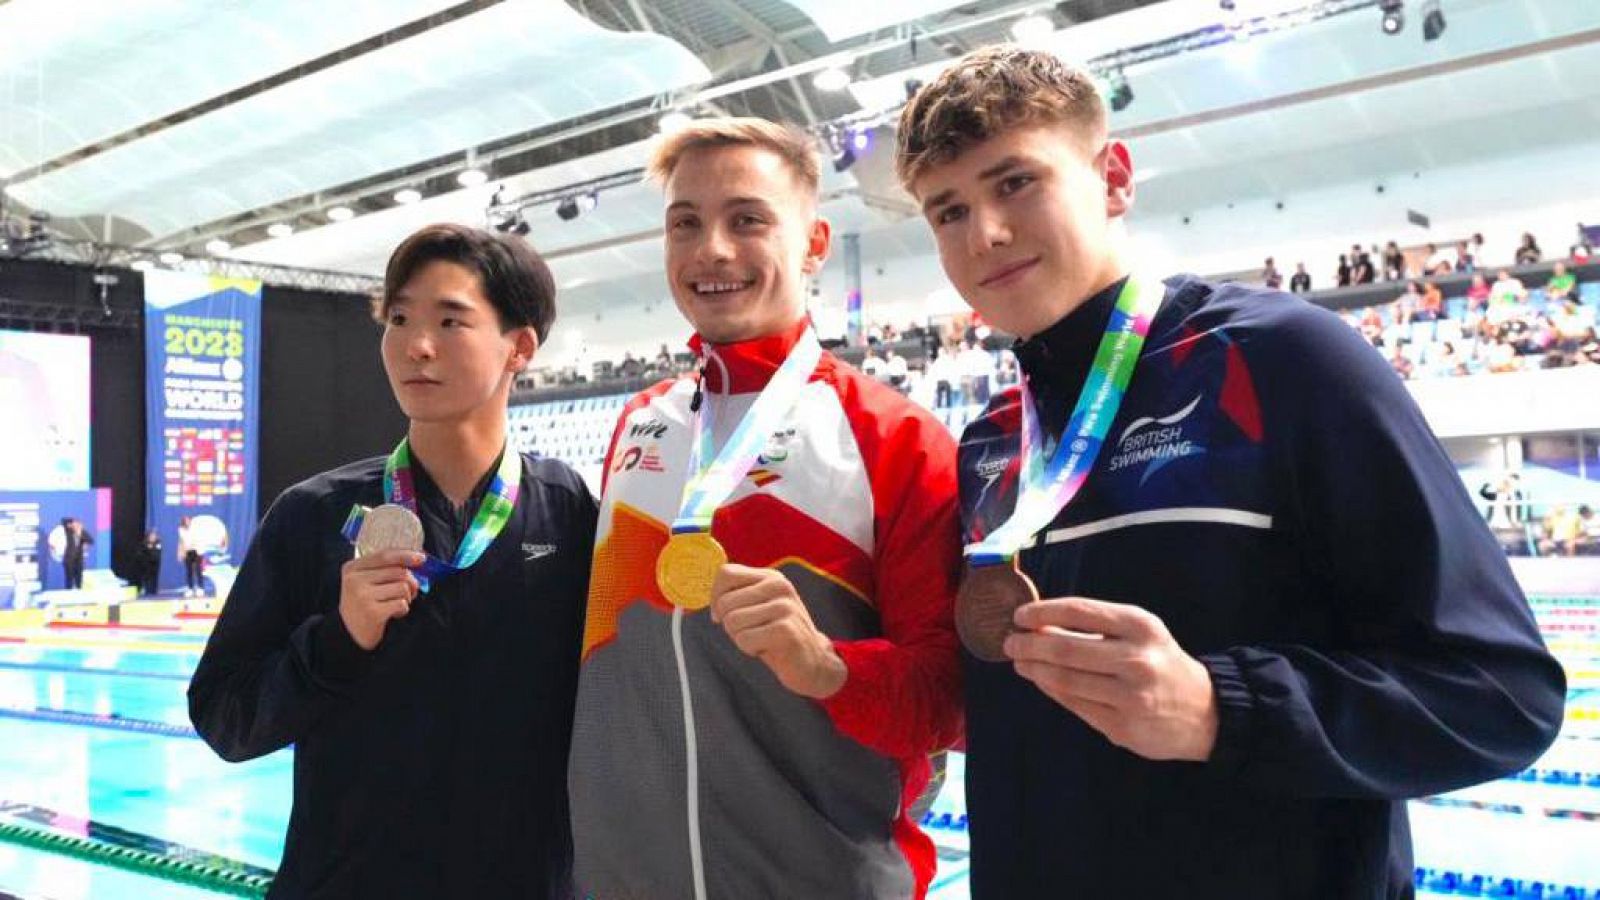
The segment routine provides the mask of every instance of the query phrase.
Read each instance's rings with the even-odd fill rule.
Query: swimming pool
[[[279,858],[291,800],[292,750],[244,764],[225,764],[197,738],[188,722],[185,689],[204,642],[204,633],[86,631],[0,638],[0,892],[53,900],[214,897],[221,895],[258,895]],[[1600,845],[1600,598],[1540,598],[1533,603],[1547,641],[1569,670],[1567,724],[1552,750],[1525,773],[1411,805],[1420,894],[1434,896],[1486,895],[1509,884],[1516,896],[1566,896],[1600,900],[1600,863],[1591,849]],[[941,852],[930,900],[966,900],[968,859],[961,756],[951,754],[945,788],[924,822]]]

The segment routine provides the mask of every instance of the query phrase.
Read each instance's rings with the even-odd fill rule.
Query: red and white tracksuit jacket
[[[843,689],[821,702],[789,693],[760,660],[744,655],[705,611],[686,611],[675,640],[672,609],[655,583],[655,561],[679,509],[691,449],[696,387],[714,408],[714,439],[719,448],[796,342],[807,335],[803,321],[782,334],[729,345],[691,344],[702,357],[704,376],[666,380],[632,399],[619,420],[607,458],[584,640],[569,777],[578,893],[603,900],[696,896],[694,871],[701,871],[708,898],[922,898],[935,870],[934,846],[905,812],[930,778],[928,755],[957,741],[961,726],[959,658],[951,611],[960,568],[953,438],[930,414],[827,353],[746,478],[716,512],[712,532],[735,564],[778,569],[795,585],[817,627],[831,638],[849,673]]]

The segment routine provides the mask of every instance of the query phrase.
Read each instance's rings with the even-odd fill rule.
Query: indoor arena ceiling
[[[925,80],[966,49],[1008,38],[1019,19],[1037,13],[1048,27],[1028,39],[1125,82],[1128,104],[1112,116],[1113,129],[1135,142],[1144,211],[1168,211],[1401,169],[1466,162],[1527,147],[1530,132],[1555,145],[1600,133],[1600,2],[1572,0],[1440,0],[1449,25],[1442,39],[1424,42],[1421,0],[1408,0],[1408,27],[1395,37],[1381,34],[1379,0],[1238,0],[1229,14],[1214,0],[1067,0],[1063,2],[896,0],[357,0],[341,3],[156,0],[79,0],[70,21],[56,0],[0,0],[0,174],[13,207],[48,211],[62,234],[190,254],[208,251],[238,259],[373,274],[407,231],[438,219],[483,222],[492,194],[525,199],[530,238],[552,259],[561,283],[580,292],[659,272],[659,194],[633,177],[665,112],[755,114],[819,128],[887,120],[904,98],[908,79]],[[930,252],[919,224],[908,223],[883,152],[893,133],[878,127],[849,170],[825,178],[826,208],[841,232],[858,231],[874,259]],[[567,220],[556,215],[557,200],[615,175],[598,193],[598,206]],[[813,80],[830,67],[850,76],[846,90],[823,90]],[[488,183],[462,188],[456,178],[469,165],[487,173]],[[350,211],[349,221],[329,221],[335,206]]]

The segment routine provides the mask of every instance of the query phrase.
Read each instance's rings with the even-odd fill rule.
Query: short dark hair
[[[485,295],[495,309],[503,330],[532,326],[542,346],[555,320],[555,286],[552,274],[539,252],[520,238],[453,223],[428,225],[406,238],[391,255],[386,268],[382,295],[374,301],[374,316],[382,323],[398,293],[422,267],[431,262],[442,261],[458,264],[478,275]]]

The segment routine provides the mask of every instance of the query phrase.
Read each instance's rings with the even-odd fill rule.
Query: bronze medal
[[[982,566],[967,565],[958,593],[956,603],[956,623],[958,633],[963,643],[974,656],[987,662],[1004,662],[1008,660],[1003,651],[1003,643],[1006,637],[1015,630],[1013,622],[1014,611],[1023,604],[1040,600],[1037,589],[1030,579],[1019,570],[1017,563],[1015,559],[1004,563]]]
[[[356,540],[357,551],[362,556],[389,550],[422,551],[424,543],[423,527],[418,517],[406,507],[395,504],[384,504],[368,511],[362,521]]]
[[[713,582],[718,571],[728,561],[725,549],[707,532],[688,532],[673,535],[658,556],[656,566],[656,580],[665,597],[675,606],[689,610],[700,610],[710,605]]]

